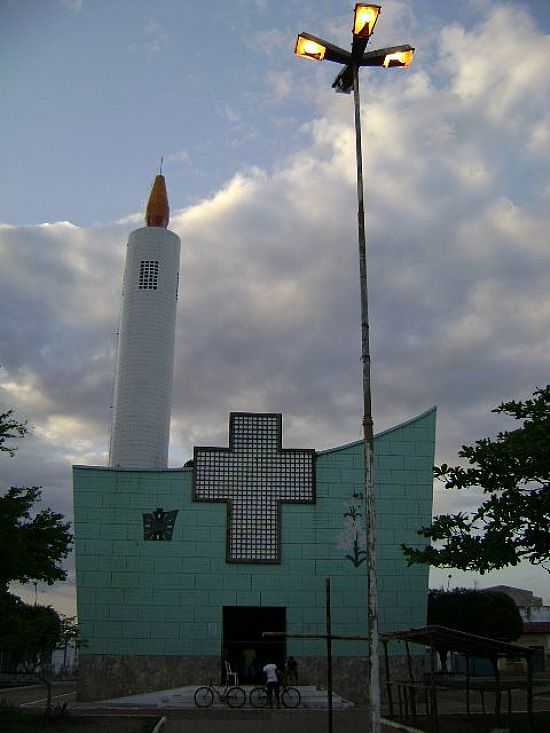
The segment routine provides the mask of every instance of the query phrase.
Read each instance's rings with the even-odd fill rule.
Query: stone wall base
[[[332,658],[332,676],[334,692],[358,704],[365,704],[368,700],[367,678],[368,670],[368,657],[350,657],[341,656]],[[314,684],[327,689],[327,665],[325,657],[302,657],[298,659],[299,669],[299,684]],[[390,657],[390,674],[392,680],[409,679],[409,674],[406,656],[397,655]],[[414,676],[420,679],[424,671],[424,658],[419,656],[413,656],[411,660]],[[382,701],[386,701],[386,678],[383,660],[380,659],[380,677]]]
[[[219,681],[221,674],[220,658],[211,656],[147,655],[125,656],[103,655],[81,655],[78,688],[78,701],[93,701],[185,686],[206,684],[210,680]],[[357,703],[365,703],[367,699],[367,657],[333,657],[333,688],[335,692]],[[296,657],[298,664],[298,684],[313,684],[327,689],[327,666],[325,657]],[[404,679],[408,676],[405,656],[391,656],[391,674],[393,679]],[[422,657],[412,657],[416,674],[422,674]],[[385,698],[385,676],[381,668],[382,693]]]
[[[211,680],[218,682],[220,678],[220,658],[211,656],[149,655],[80,655],[77,694],[78,701],[94,701],[191,685],[207,684]]]

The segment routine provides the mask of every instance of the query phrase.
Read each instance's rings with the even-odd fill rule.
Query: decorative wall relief
[[[161,541],[171,541],[178,510],[174,510],[169,512],[164,512],[162,508],[157,508],[153,513],[143,513],[143,522],[144,540]]]
[[[349,502],[345,502],[345,510],[343,514],[343,529],[339,536],[337,548],[345,551],[344,557],[350,561],[357,568],[361,566],[366,560],[367,556],[366,545],[366,535],[365,526],[363,493],[355,489]]]

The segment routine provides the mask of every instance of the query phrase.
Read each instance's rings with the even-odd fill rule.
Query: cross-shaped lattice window
[[[229,448],[196,447],[194,451],[193,499],[200,502],[227,502],[227,562],[255,562],[280,563],[280,503],[315,503],[314,449],[282,449],[282,415],[276,414],[230,413]]]

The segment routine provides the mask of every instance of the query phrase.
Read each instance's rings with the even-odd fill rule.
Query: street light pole
[[[353,81],[355,132],[356,141],[358,241],[361,314],[361,345],[363,400],[363,436],[365,520],[367,551],[368,592],[367,596],[368,612],[369,662],[368,691],[370,731],[378,733],[380,726],[381,698],[380,691],[379,658],[378,605],[376,554],[376,510],[374,480],[374,430],[372,412],[370,339],[368,305],[368,289],[366,247],[366,229],[364,199],[362,139],[360,106],[359,71],[357,64],[352,63]]]
[[[365,220],[359,80],[359,68],[363,66],[396,67],[408,67],[413,59],[415,49],[408,45],[390,47],[364,53],[379,16],[382,7],[369,3],[355,3],[352,51],[346,51],[325,40],[307,33],[299,33],[294,50],[297,56],[314,60],[326,60],[339,63],[344,66],[335,79],[333,86],[338,92],[354,93],[355,138],[356,142],[358,243],[360,279],[361,323],[361,346],[363,401],[364,485],[364,501],[367,550],[368,626],[369,657],[368,678],[369,733],[379,733],[381,704],[379,658],[378,606],[376,559],[376,516],[374,474],[374,441],[371,390],[371,360],[370,353]]]

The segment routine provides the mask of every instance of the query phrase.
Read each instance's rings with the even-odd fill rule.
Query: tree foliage
[[[63,648],[67,644],[78,641],[79,635],[79,628],[76,616],[66,616],[62,614],[60,617],[61,619],[61,627],[60,648]]]
[[[35,506],[41,499],[41,487],[32,487],[11,487],[4,495],[0,496],[0,592],[6,593],[10,582],[42,581],[50,584],[66,578],[66,573],[61,564],[69,553],[72,540],[69,523],[64,521],[64,516],[47,508],[37,512]],[[17,447],[7,441],[24,437],[28,432],[27,423],[16,420],[13,409],[0,413],[0,452],[6,452],[13,457]]]
[[[29,605],[7,591],[11,582],[41,581],[50,584],[66,578],[66,573],[61,564],[68,554],[72,540],[69,523],[64,521],[64,516],[48,508],[37,511],[36,506],[41,497],[41,487],[10,487],[0,498],[0,649],[2,653],[2,664],[14,670],[22,666],[29,671],[34,671],[41,662],[47,660],[62,638],[62,626],[60,618],[53,608],[36,605]],[[0,451],[13,457],[18,446],[5,442],[24,437],[28,432],[27,423],[16,420],[13,409],[0,413]],[[52,691],[49,687],[48,700]]]
[[[0,591],[6,591],[9,583],[13,581],[24,583],[31,580],[45,582],[51,585],[55,582],[66,578],[66,573],[61,564],[69,553],[72,540],[69,523],[64,521],[63,515],[46,508],[33,515],[32,510],[41,497],[40,487],[11,487],[4,496],[0,496]]]
[[[514,600],[505,593],[496,591],[483,591],[468,589],[455,589],[451,591],[430,591],[428,601],[428,624],[444,626],[461,631],[504,641],[512,641],[520,637],[523,630],[523,624],[521,616]]]
[[[34,671],[40,663],[48,660],[51,653],[59,643],[61,636],[61,619],[52,607],[26,604],[14,595],[7,593],[0,593],[0,647],[6,660],[6,666],[14,670],[22,668],[26,671]]]
[[[445,464],[434,468],[434,476],[442,481],[446,490],[461,490],[480,487],[485,497],[480,506],[472,513],[461,512],[436,516],[430,526],[421,528],[417,533],[433,543],[422,549],[402,545],[408,564],[424,563],[439,567],[455,568],[483,573],[508,566],[514,566],[523,560],[550,569],[544,564],[550,561],[550,386],[534,391],[532,400],[503,402],[493,412],[507,415],[522,422],[518,429],[498,433],[496,439],[486,438],[476,441],[473,445],[463,446],[459,454],[469,465],[451,467]]]
[[[67,672],[67,662],[69,646],[73,646],[74,650],[83,644],[80,638],[80,631],[76,617],[77,616],[66,616],[62,614],[60,616],[61,625],[59,642],[57,648],[63,650],[63,671]]]
[[[27,421],[19,421],[14,414],[14,410],[10,409],[0,414],[0,452],[6,452],[13,457],[18,447],[10,443],[6,445],[6,441],[16,440],[25,436],[28,432],[28,428]]]
[[[431,590],[428,597],[428,624],[442,626],[477,635],[508,642],[519,638],[523,630],[523,622],[515,601],[505,593],[496,591],[481,591],[469,589],[454,589],[453,591]],[[441,660],[442,668],[446,669],[447,656],[449,649],[440,645],[437,650]]]

